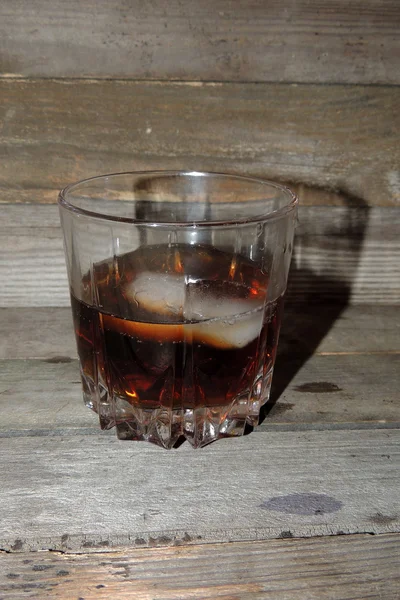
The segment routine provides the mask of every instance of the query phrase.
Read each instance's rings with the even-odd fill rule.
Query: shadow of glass
[[[260,423],[266,418],[304,364],[313,356],[322,342],[351,301],[352,292],[361,256],[369,218],[369,207],[364,199],[350,195],[344,191],[337,191],[336,198],[340,197],[341,205],[333,205],[302,206],[300,192],[299,223],[295,238],[295,246],[289,278],[289,283],[286,295],[285,308],[270,398],[261,410]],[[149,217],[149,211],[155,211],[152,216],[156,218],[160,209],[166,210],[158,204],[147,201],[137,201],[136,216],[140,219]],[[152,190],[145,178],[134,187],[134,192],[146,193]],[[315,195],[314,201],[325,194],[324,190],[316,188],[308,188],[307,195]],[[141,232],[141,243],[147,243],[146,233]]]
[[[352,289],[357,271],[367,228],[369,207],[364,200],[343,194],[343,206],[331,207],[321,206],[311,207],[299,207],[299,226],[296,234],[294,255],[293,255],[278,351],[269,401],[263,406],[260,417],[260,424],[265,419],[301,368],[316,351],[322,342],[351,300]]]

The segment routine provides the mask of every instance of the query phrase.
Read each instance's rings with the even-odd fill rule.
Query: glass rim
[[[298,196],[289,188],[282,184],[266,179],[219,172],[205,171],[170,170],[141,170],[118,172],[94,176],[70,183],[58,193],[58,205],[80,217],[80,215],[98,220],[132,224],[149,227],[168,227],[191,228],[217,226],[233,226],[249,224],[275,220],[282,218],[294,210],[298,204]],[[253,216],[235,218],[231,219],[178,221],[160,221],[141,219],[108,214],[92,211],[78,206],[68,200],[68,195],[73,189],[90,182],[108,178],[128,175],[137,176],[161,176],[204,177],[222,179],[229,179],[268,186],[283,192],[288,197],[288,202],[282,207],[272,211]]]

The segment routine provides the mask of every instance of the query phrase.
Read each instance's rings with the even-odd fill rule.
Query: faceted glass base
[[[118,438],[122,440],[147,441],[168,449],[178,445],[185,439],[196,449],[222,438],[243,435],[246,425],[253,426],[258,425],[261,406],[267,402],[269,397],[272,377],[272,369],[267,373],[257,378],[251,390],[246,390],[228,405],[214,406],[198,406],[194,408],[173,408],[160,406],[154,409],[136,406],[117,396],[110,397],[106,388],[99,383],[97,387],[84,376],[84,403],[98,414],[101,428],[109,429],[115,426]]]

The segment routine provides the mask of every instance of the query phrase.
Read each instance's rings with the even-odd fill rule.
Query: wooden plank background
[[[400,94],[396,86],[327,86],[315,85],[175,83],[121,81],[22,80],[0,79],[0,202],[55,202],[59,189],[70,182],[98,174],[130,170],[174,168],[234,172],[260,176],[303,186],[314,186],[312,193],[305,191],[300,200],[312,204],[377,205],[398,206],[400,198],[400,147],[398,141],[400,126]],[[341,193],[327,194],[326,190]]]
[[[0,306],[64,306],[68,301],[60,232],[51,212],[52,230],[44,213],[30,205],[55,203],[59,188],[72,181],[101,173],[126,170],[171,168],[225,171],[265,177],[290,184],[299,194],[302,206],[325,206],[327,211],[301,212],[289,293],[290,302],[400,303],[399,245],[400,155],[400,97],[398,83],[400,5],[394,0],[370,0],[348,4],[344,0],[234,3],[220,0],[216,3],[170,2],[166,10],[159,0],[146,4],[87,0],[47,3],[42,0],[12,2],[7,0],[0,7],[0,203],[5,203],[0,240],[2,252]],[[22,212],[12,214],[10,204],[23,204]],[[375,207],[392,208],[394,212],[370,210]],[[343,208],[341,213],[331,211],[332,205]]]
[[[0,70],[3,75],[37,77],[99,77],[110,78],[293,82],[398,84],[400,80],[399,62],[400,46],[400,8],[397,0],[311,0],[283,1],[279,0],[235,2],[229,0],[183,1],[175,0],[131,1],[56,0],[50,3],[45,0],[2,0],[0,7]]]
[[[90,600],[104,599],[171,600],[193,599],[212,600],[218,599],[263,600],[338,600],[398,600],[400,547],[398,535],[385,534],[378,536],[361,535],[318,538],[314,540],[304,539],[288,539],[199,546],[126,550],[121,552],[75,555],[52,552],[35,555],[24,553],[5,554],[2,558],[3,570],[0,574],[0,588],[7,599],[34,598],[60,600],[83,598]]]

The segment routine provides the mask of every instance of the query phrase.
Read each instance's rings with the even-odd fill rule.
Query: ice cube
[[[228,318],[220,318],[189,324],[166,324],[132,321],[103,314],[103,328],[130,336],[154,341],[158,343],[171,342],[202,343],[220,349],[229,349],[242,348],[258,337],[262,328],[263,310],[259,309],[249,313]]]
[[[218,295],[198,289],[191,289],[189,286],[189,292],[187,296],[183,311],[185,319],[196,320],[206,320],[243,314],[251,311],[256,308],[260,307],[260,300],[240,299]]]
[[[147,272],[143,272],[136,277],[133,281],[126,286],[124,291],[127,299],[133,304],[149,312],[155,313],[164,316],[183,316],[183,309],[185,298],[185,280],[183,275],[167,274]]]
[[[242,348],[258,337],[261,331],[263,318],[263,309],[259,308],[246,313],[233,316],[209,320],[192,325],[192,335],[194,341],[207,344],[216,348],[227,349]],[[246,302],[243,300],[241,309],[243,309]]]
[[[263,317],[262,302],[260,298],[252,299],[237,298],[216,293],[205,283],[201,286],[185,281],[185,275],[142,272],[125,289],[125,295],[128,300],[145,310],[161,317],[178,317],[182,321],[174,326],[160,323],[141,323],[127,322],[117,325],[120,331],[129,335],[139,335],[159,341],[180,341],[184,340],[188,343],[204,343],[220,349],[242,348],[259,336],[261,330]],[[184,320],[193,322],[183,324]]]

